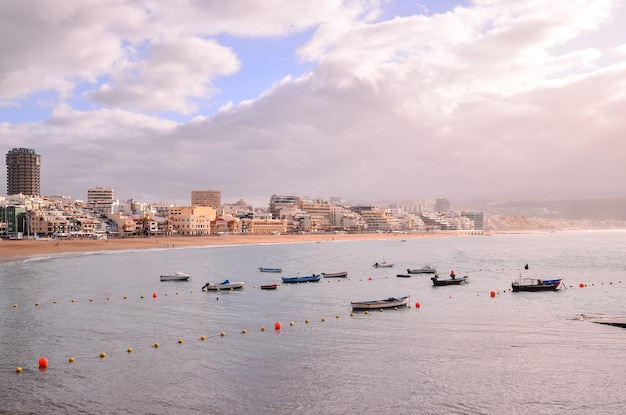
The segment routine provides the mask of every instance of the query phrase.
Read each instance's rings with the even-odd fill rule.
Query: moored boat
[[[397,274],[396,277],[401,278],[411,278],[411,275],[409,274]]]
[[[348,273],[347,271],[341,271],[343,272],[331,273],[322,273],[323,277],[326,278],[340,278],[347,277]]]
[[[375,309],[392,308],[406,306],[411,296],[404,296],[402,297],[392,297],[385,299],[380,300],[362,301],[355,301],[351,302],[351,307],[356,310],[363,309]]]
[[[312,275],[300,277],[282,277],[282,281],[285,283],[290,283],[309,282],[318,282],[323,278],[323,274],[318,274],[316,275],[314,274]]]
[[[276,273],[280,273],[282,272],[282,268],[270,267],[260,267],[258,268],[260,272]]]
[[[436,268],[427,265],[421,268],[411,269],[407,269],[407,273],[412,274],[435,274],[436,272]]]
[[[171,273],[162,275],[160,277],[160,281],[186,281],[190,279],[191,275],[187,273],[180,271],[176,271]]]
[[[277,288],[279,284],[275,283],[271,284],[261,285],[260,288],[264,290],[273,290],[277,289]]]
[[[230,282],[228,279],[220,283],[213,283],[207,282],[202,288],[202,290],[213,291],[211,290],[215,290],[236,289],[243,288],[246,282]]]
[[[385,259],[384,261],[380,262],[381,263],[377,262],[372,266],[375,268],[390,268],[394,266],[395,265],[391,263],[387,263]]]
[[[529,292],[540,291],[556,291],[562,288],[562,279],[552,279],[546,280],[535,278],[520,278],[512,282],[512,291],[515,292],[525,291]]]
[[[458,277],[454,276],[453,278],[447,279],[439,279],[438,275],[436,275],[432,277],[431,278],[434,286],[460,285],[461,285],[469,282],[469,278],[468,276]]]

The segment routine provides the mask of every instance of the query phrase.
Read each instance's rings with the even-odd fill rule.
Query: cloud
[[[614,36],[615,25],[626,20],[626,7],[619,1],[540,2],[533,0],[507,2],[482,0],[441,13],[381,19],[384,2],[328,1],[312,4],[297,2],[186,2],[183,8],[168,2],[127,3],[119,0],[109,7],[97,1],[84,8],[66,3],[58,10],[44,7],[39,19],[14,10],[10,16],[57,39],[30,52],[28,39],[20,48],[0,42],[0,51],[29,64],[30,71],[20,71],[16,62],[0,65],[0,85],[11,83],[21,75],[18,85],[2,90],[6,101],[25,105],[27,96],[43,89],[57,90],[60,96],[71,96],[77,86],[95,106],[77,108],[70,99],[60,98],[49,118],[37,122],[1,124],[0,135],[6,147],[34,147],[43,157],[42,189],[47,193],[86,194],[86,188],[97,186],[113,187],[120,198],[188,203],[191,189],[221,189],[225,201],[244,199],[263,206],[272,194],[289,192],[316,197],[338,196],[363,199],[445,197],[452,199],[625,197],[619,178],[626,174],[623,111],[626,106],[626,63],[620,38]],[[308,35],[294,52],[301,61],[314,64],[306,74],[286,74],[266,85],[264,91],[241,102],[232,101],[210,114],[205,103],[222,91],[223,80],[237,77],[244,62],[243,51],[225,44],[223,36],[293,40],[295,33]],[[87,51],[62,63],[36,53],[57,42],[56,52],[82,48],[81,32],[103,50],[91,60]],[[185,114],[190,120],[169,117],[170,113]],[[112,18],[125,11],[124,19]]]

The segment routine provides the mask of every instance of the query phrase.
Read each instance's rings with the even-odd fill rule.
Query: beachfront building
[[[209,206],[218,209],[221,207],[221,191],[215,190],[191,190],[191,206]]]
[[[113,205],[115,201],[114,196],[114,190],[102,187],[95,187],[87,190],[87,204],[92,210],[96,214],[106,215],[113,212]]]
[[[15,148],[6,153],[7,179],[7,195],[23,194],[28,195],[40,195],[40,179],[41,157],[34,149],[26,148]]]
[[[40,237],[54,237],[58,236],[69,235],[70,229],[70,217],[66,216],[63,211],[53,210],[43,211],[33,212],[29,217],[29,231],[32,235],[36,235]]]
[[[241,229],[242,233],[250,235],[275,235],[287,233],[288,227],[288,221],[283,219],[250,219],[246,218],[241,220]]]
[[[284,215],[283,211],[290,209],[294,210],[300,206],[300,197],[295,196],[279,195],[272,195],[270,199],[269,208],[270,213],[272,214],[273,218],[278,219],[283,215]]]
[[[168,231],[170,235],[187,236],[206,236],[210,235],[210,223],[215,220],[217,216],[217,212],[215,208],[208,206],[171,206],[168,218]]]

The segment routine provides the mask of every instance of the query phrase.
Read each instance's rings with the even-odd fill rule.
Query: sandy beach
[[[105,240],[80,239],[54,240],[50,239],[30,240],[0,240],[0,263],[12,262],[23,259],[50,255],[111,250],[168,249],[192,246],[205,246],[251,244],[288,243],[320,242],[358,240],[404,240],[408,239],[459,236],[467,234],[441,232],[439,233],[388,234],[375,233],[353,234],[322,234],[286,235],[231,235],[200,237],[164,237],[111,239]]]

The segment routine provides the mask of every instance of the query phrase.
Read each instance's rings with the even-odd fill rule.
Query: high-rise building
[[[95,213],[105,214],[112,213],[113,209],[112,207],[114,202],[114,190],[102,187],[95,187],[97,188],[88,189],[88,193],[87,204],[92,208]]]
[[[221,192],[216,190],[192,190],[191,195],[191,206],[209,206],[218,209],[221,207]]]
[[[22,148],[15,148],[6,153],[7,177],[7,195],[12,195],[21,193],[27,195],[39,196],[41,191],[40,188],[40,174],[41,156],[36,153],[34,149]]]

